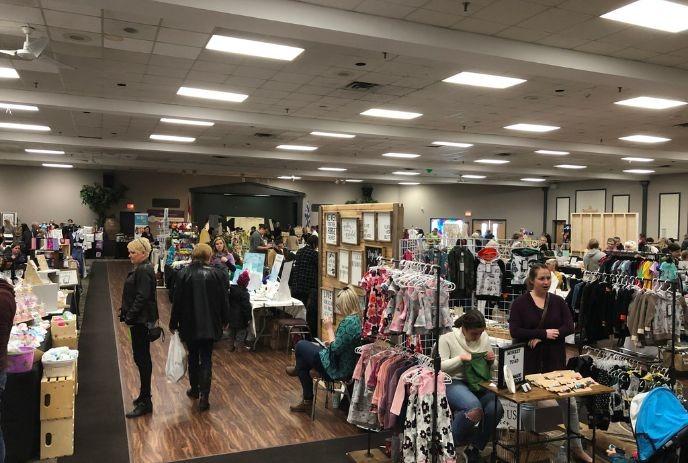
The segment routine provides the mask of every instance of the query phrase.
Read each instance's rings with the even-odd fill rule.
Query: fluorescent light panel
[[[588,167],[583,165],[566,164],[562,164],[560,165],[555,165],[554,167],[558,168],[575,170],[578,169],[584,169]]]
[[[222,91],[213,90],[189,87],[180,87],[177,93],[179,95],[206,99],[240,103],[247,99],[248,95],[244,94]]]
[[[8,103],[0,103],[0,109],[10,110],[25,111],[39,111],[39,108],[37,106],[29,105],[18,104]]]
[[[517,78],[494,75],[469,72],[461,72],[442,81],[444,82],[464,85],[502,89],[514,86],[526,82],[526,80]]]
[[[0,78],[10,78],[17,79],[20,77],[19,76],[17,72],[14,68],[4,67],[0,67]]]
[[[16,123],[0,122],[0,128],[8,129],[13,130],[19,130],[36,131],[47,132],[51,130],[48,126],[32,124]]]
[[[433,141],[432,143],[433,145],[444,146],[463,148],[468,148],[474,146],[473,144],[467,143],[452,142],[442,141]]]
[[[64,164],[46,163],[42,163],[43,168],[44,167],[55,168],[73,168],[73,165],[69,164]]]
[[[401,185],[406,186],[415,186],[421,184],[418,182],[400,182],[397,184]]]
[[[526,178],[522,178],[519,180],[526,182],[543,182],[547,180],[543,178],[538,178],[528,177]]]
[[[688,6],[674,2],[663,0],[639,0],[609,12],[601,16],[603,18],[667,32],[676,33],[681,32],[688,29]]]
[[[65,152],[61,150],[38,149],[25,149],[25,152],[29,153],[38,154],[46,154],[61,155],[65,154]]]
[[[285,145],[279,145],[275,148],[283,150],[302,151],[314,151],[318,149],[319,148],[314,146],[296,145],[289,145],[283,144]]]
[[[206,46],[207,49],[250,56],[287,61],[292,61],[304,51],[303,48],[258,41],[226,36],[214,34]]]
[[[278,179],[285,180],[299,180],[303,177],[293,176],[279,176]]]
[[[194,137],[178,136],[158,134],[151,134],[149,138],[153,140],[164,141],[180,142],[187,143],[192,143],[197,139]]]
[[[357,136],[352,134],[335,133],[327,132],[314,131],[309,134],[316,136],[328,137],[335,138],[344,138],[349,139],[354,138]]]
[[[483,175],[465,174],[460,176],[462,177],[460,178],[469,179],[484,179],[487,177]]]
[[[478,159],[473,162],[485,164],[500,165],[509,163],[511,161],[506,160],[492,159]]]
[[[546,150],[536,150],[535,153],[540,154],[547,155],[551,155],[562,156],[570,154],[570,152],[566,151]]]
[[[621,140],[632,142],[643,143],[659,143],[666,142],[672,140],[669,138],[659,137],[655,136],[639,134],[632,135],[618,138]]]
[[[417,176],[421,174],[419,172],[409,171],[396,171],[392,173],[394,174],[392,175],[411,176]]]
[[[166,118],[160,118],[160,122],[172,124],[182,125],[201,126],[211,127],[215,125],[215,123],[210,121],[190,120],[186,119]]]
[[[408,120],[417,118],[423,115],[422,113],[408,112],[403,111],[389,110],[377,108],[372,108],[359,114],[366,116],[386,118],[399,119]]]
[[[623,157],[622,160],[630,162],[652,162],[655,160],[651,158],[635,157]]]
[[[556,126],[543,125],[535,124],[522,123],[518,123],[503,127],[506,129],[511,130],[530,132],[534,132],[541,133],[548,132],[560,129],[560,127]]]
[[[650,174],[655,172],[654,170],[648,169],[627,169],[622,171],[625,173],[638,174]]]
[[[615,104],[619,105],[658,110],[672,108],[688,104],[683,101],[643,96],[615,102]]]
[[[342,172],[347,170],[346,168],[328,167],[321,167],[317,170],[325,171]]]
[[[410,153],[409,153],[388,152],[381,155],[387,157],[394,158],[411,159],[416,158],[421,156],[419,154],[411,153]]]
[[[348,183],[362,183],[363,181],[364,180],[356,179],[345,179],[345,182]]]

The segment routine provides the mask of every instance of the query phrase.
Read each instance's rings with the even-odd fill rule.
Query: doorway
[[[564,242],[564,229],[567,221],[561,220],[553,220],[553,238],[554,244],[561,246]]]

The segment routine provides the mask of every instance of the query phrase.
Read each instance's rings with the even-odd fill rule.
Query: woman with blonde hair
[[[360,345],[362,326],[362,311],[360,307],[358,294],[353,287],[347,287],[339,292],[336,299],[335,313],[342,317],[335,335],[332,319],[323,319],[323,331],[333,341],[326,347],[319,344],[304,340],[298,342],[295,347],[296,365],[287,367],[286,371],[289,376],[298,377],[301,383],[303,392],[302,401],[298,404],[290,407],[291,412],[310,412],[313,398],[313,380],[311,374],[312,369],[326,381],[350,379],[356,363],[355,348]]]
[[[226,242],[224,238],[218,235],[213,241],[213,253],[211,259],[211,265],[224,269],[228,269],[231,274],[236,270],[236,266],[234,256],[227,248]]]
[[[138,238],[128,243],[129,259],[135,268],[128,275],[124,283],[120,313],[120,320],[130,327],[133,357],[139,371],[140,381],[140,394],[133,402],[135,408],[130,412],[126,414],[126,418],[133,418],[152,413],[151,388],[152,364],[150,353],[150,344],[149,329],[155,326],[158,319],[158,314],[156,294],[156,276],[149,259],[151,248],[150,242],[144,238]]]

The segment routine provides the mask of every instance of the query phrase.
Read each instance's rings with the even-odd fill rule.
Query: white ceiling
[[[0,59],[0,65],[16,67],[22,79],[0,79],[0,102],[31,103],[41,107],[38,113],[16,112],[0,115],[0,121],[47,123],[52,129],[48,134],[16,133],[0,129],[0,163],[37,165],[45,161],[69,161],[80,167],[257,176],[299,175],[307,179],[358,178],[378,182],[408,180],[390,173],[407,167],[423,173],[414,179],[426,183],[448,183],[467,173],[488,175],[482,183],[525,185],[519,178],[541,176],[552,182],[593,178],[624,179],[646,178],[622,173],[623,168],[648,168],[619,160],[624,156],[650,156],[657,173],[688,172],[688,129],[674,126],[688,121],[686,108],[652,111],[616,106],[613,102],[642,95],[688,100],[688,33],[662,33],[600,19],[599,15],[622,5],[629,0],[472,0],[465,13],[460,0],[241,0],[218,2],[211,0],[0,0],[0,48],[20,48],[22,41],[20,26],[30,24],[51,41],[46,55],[75,68],[63,68],[50,63]],[[304,47],[305,52],[291,63],[204,50],[213,32]],[[503,90],[450,85],[441,80],[463,70],[527,78],[524,84]],[[243,103],[221,103],[175,95],[181,85],[245,93],[250,97]],[[358,113],[375,106],[424,113],[411,122],[369,118]],[[546,134],[521,134],[501,128],[517,122],[557,125],[562,129]],[[672,138],[671,142],[646,147],[617,139],[637,132]],[[164,116],[213,120],[215,127],[172,126],[158,122]],[[194,144],[151,142],[148,135],[155,133],[195,136]],[[310,136],[312,130],[357,133],[356,139],[335,139]],[[278,144],[318,145],[319,150],[307,153],[275,150]],[[476,145],[468,149],[432,147],[432,140],[465,141]],[[64,148],[66,156],[26,154],[24,148]],[[388,151],[419,153],[415,160],[397,160],[380,157]],[[486,166],[472,162],[485,156],[511,160],[506,166]],[[368,91],[345,89],[352,80],[378,84]],[[571,151],[566,157],[536,155],[536,148]],[[563,163],[588,165],[586,170],[572,171],[553,167]],[[342,175],[316,170],[322,165],[348,168]]]

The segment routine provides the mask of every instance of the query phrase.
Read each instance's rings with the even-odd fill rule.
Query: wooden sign
[[[334,311],[334,294],[332,290],[326,289],[322,289],[321,292],[321,318],[324,320],[328,319],[333,321]]]
[[[366,271],[371,267],[379,265],[379,257],[384,257],[384,249],[381,247],[375,247],[365,246]]]
[[[339,245],[339,213],[325,213],[325,242],[326,244],[335,246]]]
[[[337,278],[337,253],[332,251],[327,251],[326,256],[326,272],[327,276],[333,277]]]
[[[359,245],[358,218],[341,218],[341,240],[342,244]]]
[[[506,388],[503,370],[503,366],[508,366],[513,374],[515,384],[518,385],[525,381],[524,370],[525,354],[526,344],[520,343],[499,349],[499,362],[500,368],[498,368],[498,388]]]
[[[354,285],[359,286],[363,273],[363,252],[353,251],[351,252],[350,275],[350,282]]]
[[[41,254],[37,254],[36,257],[38,264],[39,271],[40,270],[49,270],[49,266],[46,259],[45,255]]]
[[[338,278],[340,282],[347,284],[350,282],[350,275],[349,260],[350,258],[349,251],[345,250],[339,250],[338,267]]]
[[[387,242],[392,242],[391,212],[378,212],[377,215],[377,237],[378,241]]]
[[[368,241],[376,241],[376,217],[374,212],[363,212],[363,240]]]

